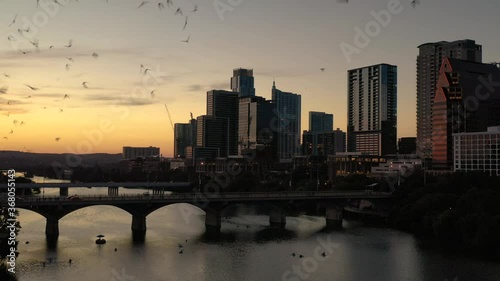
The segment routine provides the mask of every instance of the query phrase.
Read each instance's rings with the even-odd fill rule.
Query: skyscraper
[[[347,139],[349,152],[364,152],[372,155],[379,156],[390,154],[396,154],[397,148],[397,66],[386,64],[378,64],[348,71],[348,120]]]
[[[218,157],[227,157],[229,149],[228,140],[229,129],[228,126],[227,118],[220,118],[213,116],[204,115],[197,117],[197,147],[217,149],[219,150]]]
[[[272,94],[272,99],[276,104],[276,111],[275,113],[278,120],[277,124],[278,136],[278,160],[281,162],[290,162],[294,156],[300,155],[301,147],[300,148],[301,128],[301,96],[297,94],[281,91],[277,89],[273,81]]]
[[[430,157],[429,153],[432,151],[432,107],[438,79],[438,75],[442,60],[445,56],[451,58],[477,62],[482,62],[482,46],[476,44],[474,40],[469,39],[450,42],[444,41],[432,43],[426,43],[419,46],[419,53],[417,57],[417,143],[417,154],[422,157]]]
[[[239,124],[238,128],[239,132],[238,136],[239,144],[239,156],[246,148],[255,149],[259,144],[268,147],[271,151],[275,152],[276,140],[276,132],[271,129],[271,124],[273,117],[275,117],[274,111],[277,106],[271,101],[267,101],[262,97],[244,97],[239,99]]]
[[[212,90],[207,92],[207,115],[216,117],[224,120],[228,121],[229,131],[227,143],[228,147],[228,155],[238,155],[238,111],[239,101],[238,94],[233,92],[221,90]]]
[[[500,70],[493,64],[486,64],[449,58],[445,57],[442,62],[433,105],[432,128],[432,157],[433,169],[446,169],[451,170],[453,165],[453,134],[479,132],[486,131],[488,127],[500,125],[500,88],[498,81],[500,81]]]
[[[335,154],[341,152],[345,152],[346,150],[346,140],[347,142],[346,132],[344,132],[338,128],[334,131],[333,130],[334,140],[334,148]]]
[[[239,93],[239,97],[255,96],[254,80],[253,73],[253,69],[245,69],[239,68],[233,70],[233,76],[230,82],[232,91]]]
[[[310,111],[309,114],[309,132],[312,133],[329,132],[333,131],[333,114],[328,114],[324,112],[318,112]]]
[[[196,124],[196,119],[191,119],[189,123],[176,123],[174,126],[174,158],[186,158],[186,148],[190,146],[196,146],[196,134],[197,136],[196,129],[197,131]]]
[[[406,154],[415,154],[416,152],[416,137],[403,137],[398,140],[398,153],[401,154],[405,155]]]

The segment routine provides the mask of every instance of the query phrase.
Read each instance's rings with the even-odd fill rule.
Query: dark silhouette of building
[[[417,130],[417,153],[422,157],[430,157],[431,146],[433,105],[434,97],[436,90],[436,85],[441,64],[443,58],[447,57],[476,62],[482,62],[482,46],[476,44],[474,40],[467,39],[450,42],[444,41],[432,43],[426,43],[418,46],[419,52],[417,59],[417,122],[416,126]]]
[[[174,126],[174,158],[186,158],[186,148],[189,146],[196,146],[196,134],[197,136],[196,129],[197,131],[196,124],[196,119],[191,119],[189,123],[176,123]]]
[[[415,137],[403,137],[398,140],[398,153],[401,154],[416,154],[416,142],[417,138]]]
[[[239,155],[245,154],[245,150],[249,149],[253,150],[257,149],[261,151],[264,149],[268,150],[271,155],[274,155],[273,159],[275,159],[276,151],[277,137],[276,130],[273,130],[272,122],[275,115],[276,104],[271,101],[267,101],[262,97],[243,97],[239,99],[239,123],[238,128],[239,132],[238,136],[239,142]]]
[[[494,65],[455,59],[445,57],[442,61],[433,104],[432,127],[432,155],[433,169],[451,169],[453,162],[453,143],[452,134],[460,133],[483,132],[489,127],[500,125],[500,70]]]
[[[314,133],[332,132],[333,130],[333,114],[329,114],[324,112],[320,112],[310,111],[309,114],[309,132]]]
[[[345,152],[346,146],[346,133],[341,131],[342,130],[338,129],[336,131],[320,133],[313,133],[308,131],[304,131],[303,136],[302,144],[303,154],[307,156],[320,156],[326,159],[328,155],[334,155],[338,153]]]
[[[335,154],[334,147],[335,149],[334,142],[334,136],[332,132],[328,133],[315,133],[308,131],[304,131],[303,136],[302,143],[303,155],[310,156],[319,156],[326,157],[327,155],[331,155]]]
[[[334,131],[333,130],[334,139],[334,143],[335,149],[334,147],[335,154],[337,153],[346,152],[347,134],[338,128]]]
[[[291,162],[294,156],[300,156],[301,152],[300,142],[301,134],[301,96],[297,94],[281,91],[276,88],[274,80],[273,82],[272,93],[272,99],[276,104],[275,118],[277,122],[275,122],[274,127],[276,127],[278,136],[278,146],[277,150],[279,162]]]
[[[161,148],[149,146],[151,147],[132,147],[127,146],[123,147],[123,159],[127,160],[139,158],[156,157],[154,156],[159,157],[160,155],[160,149]]]
[[[227,157],[229,149],[228,136],[230,132],[230,128],[228,126],[228,122],[227,118],[221,118],[213,116],[203,115],[198,117],[197,118],[197,147],[207,148],[218,149],[219,153],[218,157]]]
[[[238,119],[239,111],[238,113],[239,101],[238,94],[233,92],[221,90],[212,90],[207,92],[207,116],[211,116],[216,117],[219,121],[217,122],[227,122],[227,132],[223,133],[227,138],[226,142],[226,147],[223,151],[221,148],[221,157],[229,155],[238,155]],[[221,136],[209,136],[215,139]],[[199,129],[198,131],[198,137],[199,135]]]

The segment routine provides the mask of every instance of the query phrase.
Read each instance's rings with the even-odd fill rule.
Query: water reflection
[[[220,239],[213,240],[206,236],[204,212],[188,204],[175,204],[158,209],[147,217],[147,229],[145,242],[137,244],[132,241],[131,222],[132,218],[130,214],[116,207],[108,206],[87,207],[69,214],[60,220],[60,235],[55,247],[48,247],[45,238],[45,218],[31,211],[20,210],[21,229],[18,262],[20,280],[86,281],[91,280],[147,281],[154,280],[201,280],[210,281],[233,280],[253,281],[260,280],[287,280],[282,277],[290,271],[289,280],[303,280],[293,272],[294,268],[299,268],[308,275],[307,280],[373,280],[377,281],[398,280],[452,280],[456,277],[460,280],[500,280],[500,267],[498,263],[488,263],[457,256],[450,256],[428,249],[422,249],[411,235],[387,229],[366,227],[356,222],[344,221],[344,229],[340,231],[326,231],[324,217],[308,216],[287,217],[286,229],[269,229],[269,218],[263,210],[254,206],[238,205],[226,209],[223,215]],[[95,236],[101,233],[106,235],[107,243],[103,245],[95,245]],[[319,253],[326,252],[324,260],[314,258],[317,247],[323,247]],[[187,221],[181,211],[191,207],[192,214]],[[335,247],[331,253],[323,245],[329,241]],[[317,266],[310,272],[304,270],[311,268],[313,259]],[[184,252],[179,253],[181,243]]]

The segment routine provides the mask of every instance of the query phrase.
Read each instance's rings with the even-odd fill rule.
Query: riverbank
[[[480,173],[471,173],[465,174],[457,173],[451,175],[435,177],[430,175],[425,186],[421,180],[421,175],[414,175],[410,178],[394,193],[396,202],[389,215],[389,226],[396,229],[411,233],[420,239],[431,241],[433,245],[448,251],[470,255],[486,259],[500,260],[500,179]]]

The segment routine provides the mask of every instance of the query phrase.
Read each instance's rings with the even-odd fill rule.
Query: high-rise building
[[[376,156],[383,156],[389,154],[396,154],[397,148],[397,66],[386,64],[379,64],[351,70],[348,71],[348,125],[347,132],[348,152],[361,152]]]
[[[403,137],[398,140],[398,153],[401,154],[416,154],[416,137]]]
[[[262,97],[244,97],[239,99],[239,124],[238,128],[239,132],[238,136],[239,144],[239,156],[246,148],[255,149],[259,145],[265,146],[270,150],[275,153],[276,145],[276,132],[272,130],[272,121],[275,116],[274,112],[276,108],[276,104],[271,101],[267,101]]]
[[[239,68],[233,70],[233,76],[230,82],[232,91],[238,93],[240,98],[241,97],[255,96],[254,80],[253,73],[253,69],[247,69]]]
[[[338,128],[334,131],[333,130],[334,139],[334,143],[335,149],[334,147],[335,154],[337,153],[346,152],[346,148],[347,136],[346,132],[344,132]]]
[[[238,111],[239,101],[238,94],[233,92],[221,90],[212,90],[207,92],[207,115],[216,117],[222,119],[227,120],[229,128],[228,129],[229,131],[227,143],[228,154],[224,155],[238,155],[238,117],[239,113]]]
[[[416,126],[417,130],[417,152],[420,157],[431,158],[432,144],[432,107],[436,90],[436,84],[438,80],[438,75],[442,60],[445,56],[447,57],[476,62],[482,62],[482,46],[476,44],[474,40],[467,39],[450,42],[444,41],[432,43],[426,43],[419,46],[419,53],[417,57],[417,122]]]
[[[318,112],[310,111],[309,114],[309,132],[313,133],[328,132],[332,132],[333,130],[333,114],[328,114],[324,112]]]
[[[335,141],[335,136],[333,132],[313,133],[309,131],[304,131],[303,136],[302,143],[303,155],[310,156],[320,156],[325,158],[329,155],[333,155],[336,153],[335,148],[336,148]]]
[[[160,149],[161,148],[149,146],[151,147],[132,147],[127,146],[123,147],[123,159],[128,160],[132,160],[138,158],[159,157],[160,155]]]
[[[278,143],[277,154],[279,162],[288,162],[292,161],[293,157],[301,155],[300,137],[301,139],[301,96],[293,93],[281,91],[275,87],[275,82],[273,82],[272,93],[272,99],[276,104],[276,110],[275,114],[278,120],[277,124]]]
[[[221,118],[213,116],[204,115],[197,117],[197,147],[219,149],[218,157],[227,157],[229,149],[228,140],[229,129],[228,125],[227,118]]]
[[[196,124],[196,119],[191,119],[189,123],[176,123],[174,126],[174,158],[186,158],[186,148],[190,146],[196,146],[196,134],[197,136],[196,129],[197,131]]]
[[[446,169],[451,170],[453,165],[453,147],[452,134],[459,133],[484,132],[488,127],[500,125],[500,119],[500,71],[496,65],[454,59],[445,57],[442,62],[433,104],[432,129],[432,161],[433,169]]]

